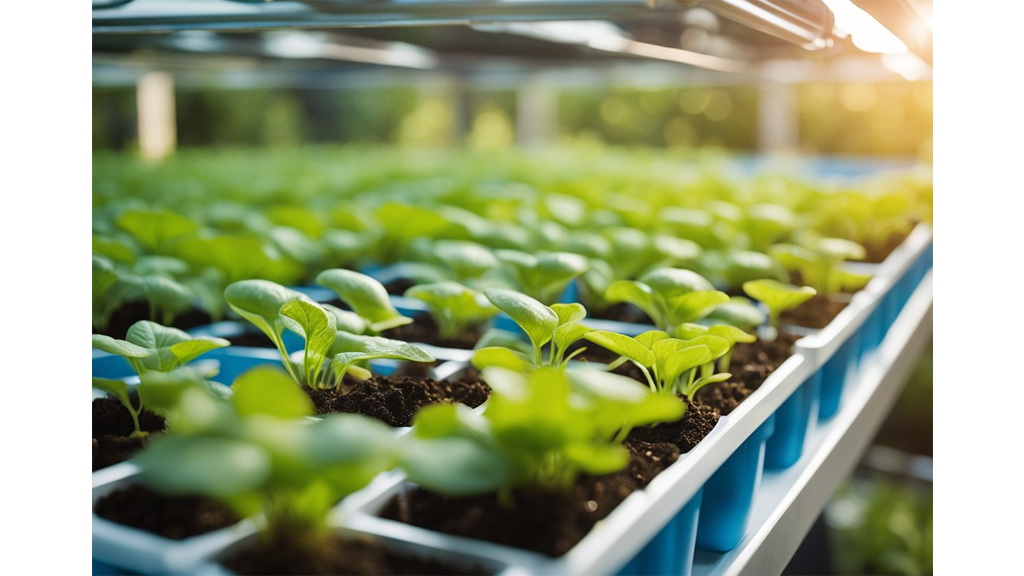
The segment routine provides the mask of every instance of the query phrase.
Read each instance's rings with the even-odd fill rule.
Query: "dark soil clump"
[[[712,431],[719,418],[719,414],[711,407],[700,403],[692,404],[683,396],[679,395],[680,399],[687,403],[688,407],[682,419],[678,421],[658,424],[652,427],[644,426],[636,427],[630,432],[627,442],[644,442],[653,444],[666,443],[675,445],[681,453],[686,453],[691,450]]]
[[[401,278],[388,283],[384,285],[385,289],[389,295],[403,296],[406,291],[416,285],[416,282],[410,279],[405,278]]]
[[[909,233],[897,232],[892,234],[886,239],[882,241],[869,240],[863,243],[866,252],[866,256],[863,261],[870,263],[881,263],[906,239]]]
[[[786,324],[792,324],[805,327],[819,329],[826,327],[841,311],[847,307],[848,303],[819,294],[798,307],[783,313],[780,320]]]
[[[146,438],[128,438],[134,431],[134,425],[128,411],[118,400],[111,398],[99,398],[93,400],[92,407],[93,415],[92,470],[95,471],[125,461],[145,446]],[[143,411],[139,417],[141,431],[153,433],[161,432],[167,427],[163,418],[151,412]]]
[[[382,512],[384,517],[433,530],[465,537],[495,542],[552,556],[562,555],[579,542],[597,522],[603,519],[632,492],[643,487],[678,458],[678,450],[672,445],[629,441],[626,445],[631,458],[628,468],[615,474],[599,477],[583,476],[565,493],[554,493],[533,488],[521,488],[513,492],[514,507],[502,506],[494,494],[461,498],[447,497],[422,489],[416,489],[392,499]]]
[[[265,544],[235,551],[220,563],[237,574],[252,575],[438,575],[463,574],[484,574],[479,568],[467,571],[458,569],[434,560],[399,554],[370,538],[347,539],[332,535],[325,538],[312,540],[288,539],[278,539]]]
[[[376,375],[362,382],[354,382],[347,377],[342,389],[306,389],[319,413],[356,413],[377,419],[395,427],[410,426],[414,415],[421,408],[430,404],[458,402],[476,408],[490,396],[490,387],[481,381],[468,382],[460,380],[456,381],[382,376]]]
[[[179,540],[217,530],[237,523],[239,519],[231,510],[216,502],[203,497],[174,497],[161,495],[141,485],[133,485],[126,488],[116,490],[98,500],[95,507],[96,514],[111,521],[141,529],[167,538]]]
[[[482,334],[479,329],[467,330],[454,339],[444,339],[439,336],[437,325],[429,314],[416,315],[414,323],[401,326],[386,331],[381,335],[385,337],[413,343],[422,343],[442,347],[472,350]]]

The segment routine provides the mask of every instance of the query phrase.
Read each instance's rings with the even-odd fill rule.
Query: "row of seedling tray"
[[[414,487],[399,471],[386,472],[338,504],[339,533],[373,535],[388,548],[421,557],[434,558],[456,568],[502,574],[689,574],[695,548],[722,553],[738,546],[750,528],[748,520],[764,468],[784,469],[799,461],[808,429],[828,420],[840,410],[844,387],[860,365],[884,339],[889,328],[932,264],[931,229],[920,224],[881,265],[864,265],[873,278],[824,329],[802,331],[792,354],[747,398],[731,412],[719,418],[711,433],[641,489],[634,491],[565,554],[553,557],[504,545],[436,532],[381,517],[380,512],[392,498]],[[216,561],[256,537],[256,525],[252,519],[209,533],[175,541],[93,515],[93,553],[97,571],[108,569],[107,564],[142,573],[216,573],[226,571]],[[218,381],[228,383],[253,366],[280,363],[280,355],[273,349],[232,347],[210,352],[203,358],[220,363]],[[93,502],[137,481],[137,466],[131,460],[93,473]],[[470,351],[422,346],[443,363],[431,369],[436,379],[455,377],[469,367]],[[126,364],[117,356],[95,352],[93,377],[131,379]],[[247,330],[242,323],[227,321],[191,330],[193,334],[228,337]],[[587,325],[629,335],[639,334],[654,327],[595,319]],[[405,298],[393,297],[396,308],[409,315],[424,312],[422,305]],[[373,372],[386,375],[397,366],[393,361],[374,361]],[[313,288],[305,290],[315,301],[331,298]],[[495,323],[509,325],[509,319],[499,317]],[[407,434],[410,429],[399,427],[395,434]],[[290,351],[297,343],[286,342]]]

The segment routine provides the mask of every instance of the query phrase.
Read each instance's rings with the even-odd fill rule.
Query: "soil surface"
[[[140,485],[133,485],[126,488],[116,490],[98,500],[94,509],[96,514],[111,521],[141,529],[168,538],[178,540],[217,530],[237,523],[239,519],[230,509],[212,500],[201,497],[164,496]]]
[[[675,446],[682,453],[689,452],[705,437],[710,433],[718,421],[719,415],[714,409],[699,402],[695,404],[689,402],[684,396],[680,395],[680,400],[686,403],[688,407],[682,419],[678,421],[658,424],[654,426],[639,426],[633,429],[628,436],[627,443],[644,442],[654,445],[670,444]]]
[[[126,303],[113,313],[106,329],[101,330],[94,326],[93,333],[106,335],[118,339],[124,339],[129,328],[136,322],[142,320],[152,320],[162,324],[162,318],[151,318],[149,306],[146,302],[137,301]],[[197,309],[193,309],[176,316],[172,326],[180,329],[185,330],[212,323],[209,315]]]
[[[381,513],[384,517],[441,532],[499,543],[552,556],[562,555],[580,541],[598,521],[603,519],[632,492],[643,487],[678,458],[680,451],[670,444],[650,444],[639,441],[631,441],[626,444],[631,459],[628,468],[618,473],[602,477],[582,476],[565,494],[524,488],[513,491],[514,507],[502,506],[495,494],[462,498],[447,497],[422,489],[416,489],[392,499]]]
[[[881,263],[890,255],[892,251],[900,245],[907,237],[909,233],[896,232],[883,241],[879,241],[869,240],[863,243],[866,252],[866,256],[863,262],[874,263]]]
[[[221,563],[237,574],[250,575],[436,575],[462,574],[485,574],[479,567],[467,571],[452,567],[435,560],[400,554],[390,550],[380,543],[368,537],[348,539],[332,535],[321,539],[310,540],[290,539],[279,539],[231,553]]]
[[[739,343],[734,348],[729,370],[733,376],[727,382],[710,384],[700,389],[696,394],[698,403],[711,407],[717,413],[724,416],[732,412],[745,398],[758,389],[768,377],[773,372],[792,354],[793,344],[801,337],[781,330],[774,341],[769,342],[761,340],[749,344]]]
[[[125,461],[145,445],[145,438],[128,438],[134,431],[134,425],[128,411],[118,400],[111,398],[99,398],[93,400],[92,406],[93,450],[92,470],[95,471]],[[153,433],[162,432],[166,426],[163,418],[151,412],[144,411],[139,415],[140,427],[143,431]],[[133,402],[137,402],[137,398],[133,398]]]
[[[468,330],[453,339],[444,339],[439,336],[437,325],[429,314],[416,315],[413,323],[384,331],[382,336],[407,342],[428,344],[442,347],[472,350],[482,334],[479,327]]]
[[[610,320],[629,323],[644,324],[654,324],[649,316],[636,306],[626,302],[621,302],[611,305],[607,309],[600,311],[588,311],[588,317],[597,319]],[[584,319],[583,324],[587,323]]]
[[[490,396],[490,387],[481,380],[470,381],[460,380],[453,381],[402,377],[390,377],[376,375],[360,383],[347,377],[342,389],[306,389],[319,413],[356,413],[377,419],[395,427],[410,426],[414,415],[419,409],[430,404],[458,402],[474,408],[483,403]]]
[[[848,306],[848,302],[842,301],[820,294],[815,296],[797,308],[784,312],[781,316],[781,322],[812,328],[820,329],[825,327],[844,309]]]

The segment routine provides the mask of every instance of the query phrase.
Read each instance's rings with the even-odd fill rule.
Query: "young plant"
[[[585,350],[581,348],[567,355],[569,346],[584,336],[591,329],[579,324],[586,317],[586,309],[580,304],[554,304],[549,307],[526,295],[510,290],[496,288],[484,290],[485,297],[499,310],[506,313],[528,335],[532,348],[532,356],[507,347],[490,346],[477,349],[472,360],[475,367],[498,366],[515,370],[525,370],[548,366],[564,369],[570,359]],[[547,359],[544,358],[543,349],[546,344],[550,344]]]
[[[756,335],[747,332],[735,326],[727,324],[717,324],[709,326],[690,323],[685,323],[676,330],[681,339],[691,340],[704,335],[716,336],[723,339],[728,343],[729,351],[719,358],[717,368],[723,372],[728,372],[730,368],[732,352],[737,343],[754,343],[757,339]]]
[[[815,238],[804,245],[780,244],[773,247],[770,252],[787,270],[798,271],[803,281],[822,294],[833,294],[847,289],[852,290],[862,288],[872,276],[853,273],[843,269],[840,265],[847,260],[862,260],[865,256],[865,249],[861,245],[851,241],[838,238]]]
[[[716,307],[704,318],[705,322],[713,324],[724,323],[742,330],[750,334],[755,334],[756,328],[767,320],[767,316],[749,299],[741,296],[734,296],[727,302]]]
[[[332,269],[321,272],[316,279],[317,283],[338,292],[340,298],[359,316],[366,320],[366,332],[375,336],[386,330],[411,323],[413,319],[402,315],[392,305],[386,290],[377,280],[361,273],[340,269]]]
[[[414,286],[405,292],[405,296],[423,301],[427,306],[432,318],[438,327],[438,333],[442,339],[453,340],[466,331],[479,326],[498,313],[498,309],[492,305],[479,293],[461,284],[454,282],[441,282]]]
[[[801,287],[785,284],[772,280],[758,280],[748,282],[743,285],[744,291],[751,297],[767,306],[769,310],[769,325],[771,329],[768,340],[774,340],[780,325],[780,317],[783,312],[799,306],[816,295],[817,291],[813,288],[808,286]]]
[[[648,315],[659,329],[670,332],[681,324],[700,320],[718,306],[728,301],[729,297],[725,293],[717,291],[705,278],[691,271],[672,268],[661,268],[646,273],[637,280],[620,280],[613,283],[606,293],[606,298],[613,302],[628,302],[638,307]]]
[[[165,325],[171,325],[179,314],[191,309],[196,299],[195,294],[187,287],[174,279],[158,275],[139,275],[126,273],[121,275],[119,282],[111,289],[117,293],[115,298],[121,302],[144,301],[149,305],[149,319],[158,320]]]
[[[92,325],[102,330],[106,328],[113,312],[120,304],[120,297],[117,296],[115,287],[119,280],[119,276],[110,260],[102,256],[92,255]]]
[[[146,435],[141,430],[138,418],[144,408],[145,401],[146,377],[152,373],[168,373],[178,369],[207,351],[227,346],[229,342],[223,339],[206,337],[194,337],[180,330],[162,326],[150,321],[139,321],[130,327],[124,340],[115,339],[104,335],[92,334],[92,348],[124,357],[140,377],[138,406],[133,405],[129,396],[127,384],[121,380],[93,378],[93,387],[109,394],[120,401],[131,415],[135,430],[131,437],[138,437]]]
[[[579,255],[562,252],[541,253],[537,256],[513,250],[498,250],[495,255],[505,265],[513,283],[521,292],[546,304],[557,302],[571,281],[585,272],[588,266],[587,259]]]
[[[220,401],[194,388],[163,396],[160,408],[179,417],[173,432],[155,440],[136,458],[143,482],[156,491],[175,496],[207,496],[233,509],[240,518],[262,513],[261,544],[285,542],[307,546],[328,534],[328,514],[339,500],[366,485],[376,475],[391,468],[396,463],[397,441],[390,427],[359,415],[329,415],[315,422],[305,418],[313,414],[312,402],[280,370],[261,366],[243,374],[233,385],[234,393],[228,402]]]
[[[613,473],[625,467],[629,456],[620,443],[634,426],[679,420],[685,408],[677,399],[649,392],[630,379],[596,371],[564,372],[547,366],[526,374],[494,367],[484,369],[484,377],[494,390],[482,415],[459,405],[432,405],[421,410],[415,417],[413,433],[400,457],[400,465],[412,481],[435,492],[456,496],[464,496],[497,492],[499,500],[506,505],[513,505],[513,489],[522,486],[532,486],[551,491],[567,491],[581,473],[600,475]]]
[[[611,370],[627,361],[633,362],[643,372],[652,391],[675,395],[683,395],[692,400],[699,389],[708,384],[725,381],[732,376],[728,373],[714,373],[715,361],[730,353],[732,347],[726,339],[709,334],[696,336],[688,340],[673,338],[663,331],[654,330],[643,333],[634,338],[609,331],[590,331],[585,338],[619,355],[620,359],[607,367]]]

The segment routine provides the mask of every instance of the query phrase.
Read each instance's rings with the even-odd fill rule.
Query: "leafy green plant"
[[[163,209],[158,211],[136,210],[131,210],[124,213],[117,219],[117,225],[129,233],[152,253],[167,254],[174,242],[197,231],[200,227],[197,223],[168,209]]]
[[[392,305],[385,288],[376,280],[366,275],[352,271],[340,269],[332,269],[321,272],[316,278],[317,283],[338,292],[340,298],[358,315],[367,321],[367,332],[375,335],[389,329],[411,323],[413,319],[402,315]]]
[[[847,289],[860,289],[870,280],[871,276],[853,273],[843,269],[840,265],[847,260],[862,260],[866,254],[863,246],[848,240],[837,238],[816,238],[803,245],[781,244],[773,246],[770,252],[787,270],[798,271],[803,281],[822,294],[832,294]]]
[[[557,301],[571,281],[585,272],[588,265],[586,258],[578,255],[562,252],[554,252],[542,253],[536,256],[513,250],[498,250],[495,254],[500,261],[505,264],[514,285],[522,292],[546,304]]]
[[[568,354],[568,348],[592,329],[579,324],[586,317],[586,309],[580,304],[554,304],[549,307],[530,297],[512,290],[495,288],[484,290],[485,297],[499,310],[506,313],[527,335],[532,347],[532,356],[521,351],[502,346],[492,346],[477,348],[472,361],[476,367],[499,366],[516,370],[534,369],[544,366],[565,368],[569,360],[586,349],[580,349]],[[548,357],[544,358],[543,347],[549,344]]]
[[[104,257],[93,255],[92,260],[92,325],[100,329],[106,329],[113,311],[122,303],[114,288],[120,278],[110,260]]]
[[[726,302],[715,307],[710,313],[706,315],[703,321],[710,324],[723,323],[733,326],[751,334],[755,332],[756,328],[767,320],[767,316],[749,299],[739,296],[733,296]]]
[[[718,359],[718,369],[724,372],[729,372],[733,348],[738,343],[752,343],[758,340],[756,336],[732,325],[724,324],[717,324],[709,326],[687,323],[682,325],[676,330],[681,339],[689,340],[706,335],[719,337],[726,341],[729,347],[728,351]]]
[[[230,285],[224,294],[230,306],[271,338],[281,355],[283,366],[296,384],[313,388],[339,388],[344,377],[348,373],[361,380],[368,378],[370,374],[366,367],[368,360],[385,358],[421,362],[433,362],[434,358],[421,349],[400,341],[370,336],[364,336],[338,330],[339,324],[354,328],[363,320],[360,316],[332,307],[326,307],[316,303],[300,293],[268,281],[258,280],[246,280]],[[345,286],[353,300],[365,304],[364,311],[377,312],[369,298],[364,298],[360,290],[371,285],[361,284],[359,277]],[[285,328],[304,338],[304,349],[299,353],[290,356],[283,344],[283,335]],[[329,279],[332,283],[341,286],[340,282]]]
[[[138,407],[133,404],[129,396],[127,384],[121,380],[93,378],[93,388],[106,392],[121,402],[131,415],[135,429],[132,436],[137,437],[146,435],[140,428],[138,417],[144,409],[146,384],[146,376],[152,373],[168,373],[178,369],[199,356],[211,350],[229,345],[228,341],[217,338],[192,336],[178,329],[167,327],[148,321],[139,321],[130,327],[124,340],[115,339],[104,335],[92,334],[92,348],[125,358],[142,380],[138,387],[139,395]]]
[[[394,467],[398,443],[389,427],[359,415],[329,415],[315,422],[303,417],[313,414],[312,402],[281,371],[261,366],[241,375],[234,384],[234,393],[228,402],[219,401],[196,387],[162,397],[161,408],[180,417],[175,432],[154,440],[137,458],[142,481],[156,491],[171,495],[205,496],[226,504],[242,518],[262,513],[261,534],[263,543],[282,540],[309,543],[327,533],[329,512],[339,499],[365,486],[376,474]]]
[[[427,306],[432,318],[437,326],[439,335],[443,339],[451,340],[468,330],[479,326],[498,313],[498,309],[487,302],[483,295],[463,285],[453,282],[441,282],[429,284],[421,284],[413,287],[406,291],[405,296],[423,301]]]
[[[769,310],[769,326],[777,332],[780,325],[781,313],[799,306],[816,295],[818,291],[808,286],[801,287],[785,284],[772,280],[758,280],[745,283],[743,287],[744,291],[753,298],[763,303]],[[768,339],[775,339],[773,335]]]
[[[400,457],[400,465],[412,481],[438,493],[459,496],[497,492],[500,500],[509,506],[513,504],[512,489],[526,485],[553,491],[567,490],[581,473],[600,475],[620,471],[628,462],[628,454],[620,444],[634,426],[680,419],[684,405],[675,398],[650,393],[630,379],[596,371],[564,372],[547,366],[528,374],[492,367],[484,369],[484,377],[494,390],[482,415],[459,405],[434,405],[424,408],[415,416],[413,433]]]
[[[670,333],[681,324],[700,320],[716,307],[728,301],[729,297],[725,293],[717,291],[705,278],[691,271],[672,268],[661,268],[646,273],[637,280],[620,280],[613,283],[606,293],[606,298],[613,302],[628,302],[638,307],[647,314],[658,328]]]
[[[729,341],[719,336],[708,334],[699,335],[687,340],[671,337],[663,331],[654,330],[643,333],[634,338],[609,331],[593,331],[586,334],[585,338],[619,355],[620,359],[607,368],[613,369],[625,361],[630,361],[641,369],[651,390],[674,395],[681,394],[692,400],[699,389],[708,384],[725,381],[732,376],[728,373],[714,373],[714,362],[730,353],[731,345]]]

